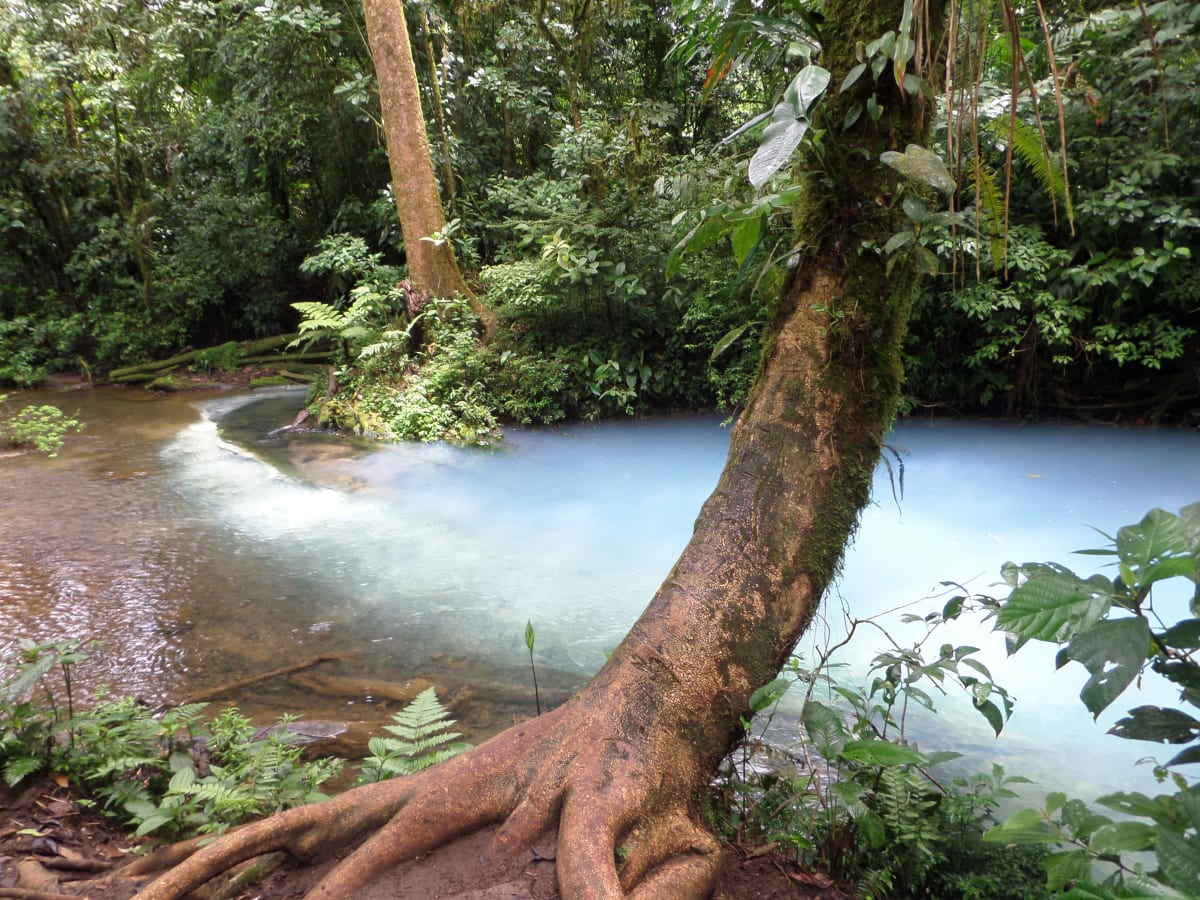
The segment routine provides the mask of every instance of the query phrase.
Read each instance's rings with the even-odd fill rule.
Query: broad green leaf
[[[785,90],[784,97],[785,102],[789,103],[797,112],[797,117],[806,117],[813,104],[827,88],[831,78],[831,72],[817,65],[809,65],[800,71]]]
[[[1111,590],[1105,591],[1104,586],[1112,587],[1105,579],[1084,579],[1063,568],[1038,567],[1038,572],[1014,589],[1007,600],[1002,604],[996,618],[996,627],[1022,638],[1053,642],[1067,642],[1077,631],[1085,630],[1106,615],[1111,605]]]
[[[1101,621],[1088,630],[1075,635],[1068,648],[1070,658],[1081,662],[1092,675],[1081,690],[1080,696],[1087,708],[1095,717],[1106,708],[1138,677],[1150,651],[1151,634],[1147,621],[1139,616]]]
[[[745,220],[736,225],[731,232],[730,237],[735,260],[739,266],[744,265],[745,261],[759,244],[764,228],[765,216],[759,215]]]
[[[1189,551],[1195,554],[1200,553],[1200,503],[1194,503],[1182,508],[1179,513],[1180,527]]]
[[[1027,809],[1016,812],[1005,821],[986,832],[983,837],[984,841],[1007,844],[1051,844],[1059,842],[1060,836],[1055,828],[1036,810]]]
[[[760,687],[752,693],[749,702],[750,710],[756,713],[768,708],[778,702],[790,688],[792,682],[789,678],[779,677]]]
[[[1043,864],[1047,874],[1047,884],[1051,891],[1060,891],[1065,885],[1089,881],[1088,877],[1090,870],[1090,861],[1086,851],[1079,850],[1048,854],[1044,859]]]
[[[1072,833],[1076,838],[1085,840],[1098,829],[1112,822],[1111,818],[1096,812],[1081,800],[1073,799],[1064,804],[1060,811],[1059,817],[1061,821]]]
[[[1191,764],[1200,763],[1200,746],[1194,745],[1178,753],[1164,764],[1167,767],[1171,767]]]
[[[806,732],[819,754],[826,759],[834,759],[845,744],[847,735],[841,715],[829,706],[811,699],[805,706],[802,718]]]
[[[884,254],[890,255],[900,249],[913,243],[915,236],[911,230],[905,230],[892,235],[886,243],[884,247]]]
[[[935,751],[928,754],[926,758],[926,764],[931,766],[961,758],[962,754],[954,751]]]
[[[1179,517],[1157,508],[1147,513],[1140,523],[1119,528],[1116,539],[1117,551],[1122,561],[1143,570],[1154,560],[1160,557],[1187,552],[1187,543]]]
[[[157,812],[144,818],[138,827],[135,833],[138,836],[144,836],[173,821],[174,817],[169,813],[163,813]]]
[[[1166,798],[1151,798],[1144,794],[1137,792],[1116,792],[1099,797],[1096,802],[1105,807],[1126,815],[1144,818],[1149,818],[1157,822],[1169,821],[1165,817],[1170,815],[1169,809],[1161,801]]]
[[[1130,821],[1119,821],[1098,828],[1091,837],[1090,846],[1099,853],[1118,853],[1124,851],[1141,851],[1153,847],[1157,831],[1155,827],[1144,822]]]
[[[1004,717],[1000,709],[992,702],[990,700],[982,702],[973,701],[974,706],[988,722],[997,736],[1002,732],[1004,724]]]
[[[1109,729],[1109,733],[1128,740],[1139,740],[1177,744],[1193,740],[1200,732],[1200,721],[1178,710],[1150,705],[1143,705],[1130,710],[1127,716],[1119,720]]]
[[[1160,829],[1156,845],[1156,854],[1160,872],[1170,885],[1193,897],[1200,896],[1200,840],[1166,829]]]
[[[920,198],[913,195],[906,195],[902,201],[902,207],[906,215],[915,222],[924,222],[928,215],[928,208],[924,201]]]
[[[1176,649],[1189,650],[1200,648],[1200,619],[1190,618],[1177,623],[1160,636],[1161,641],[1168,646]]]
[[[1188,900],[1188,896],[1143,873],[1132,872],[1125,875],[1119,896],[1120,900],[1161,900],[1161,898],[1176,898],[1176,900]]]
[[[839,93],[844,93],[858,81],[867,69],[867,63],[859,63],[850,69],[840,86]]]
[[[915,750],[890,741],[878,739],[867,739],[847,742],[840,753],[840,757],[860,762],[869,766],[886,767],[921,764],[925,762],[925,757]]]
[[[957,188],[957,184],[941,158],[935,153],[918,145],[909,144],[904,153],[893,151],[885,151],[880,158],[881,162],[895,169],[905,176],[949,195],[954,193]]]
[[[524,633],[524,638],[527,648],[532,652],[535,645],[535,630],[530,619],[527,622]]]
[[[761,322],[755,321],[750,321],[734,327],[729,331],[715,344],[710,356],[710,360],[715,360],[740,338],[744,332],[750,328],[761,324]]]
[[[171,778],[168,787],[168,791],[172,793],[186,793],[196,782],[196,772],[190,767],[186,767],[178,770]]]
[[[798,111],[790,103],[779,103],[775,108],[771,122],[764,131],[760,145],[750,160],[748,173],[749,181],[756,190],[760,188],[787,163],[809,129],[808,121],[798,117]]]

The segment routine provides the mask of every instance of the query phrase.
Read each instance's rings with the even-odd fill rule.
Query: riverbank
[[[124,871],[149,847],[149,841],[108,826],[71,787],[45,777],[17,792],[0,787],[0,897],[20,897],[31,900],[87,897],[91,900],[130,900],[143,879],[127,878]],[[529,850],[510,857],[498,857],[487,850],[493,829],[485,829],[393,870],[355,900],[558,900],[553,839],[546,836]],[[853,886],[837,886],[825,874],[802,871],[771,846],[745,847],[726,845],[714,900],[782,900],[787,897],[814,900],[849,900]],[[294,900],[305,893],[336,860],[305,867],[283,857],[265,860],[262,879],[227,891],[211,885],[197,895],[212,900]]]

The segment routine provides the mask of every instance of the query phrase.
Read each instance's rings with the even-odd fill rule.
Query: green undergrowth
[[[208,716],[205,703],[155,710],[132,698],[106,699],[81,709],[75,701],[74,670],[87,657],[78,641],[39,643],[23,640],[16,650],[0,658],[0,774],[11,789],[38,775],[51,775],[79,792],[79,801],[137,834],[172,839],[199,834],[219,834],[244,821],[326,798],[320,787],[341,773],[345,761],[331,757],[305,758],[305,747],[290,727],[296,718],[284,714],[273,727],[259,728],[232,706]],[[448,730],[453,724],[431,687],[394,716],[394,725],[384,727],[396,737],[370,739],[371,756],[361,764],[361,781],[376,781],[421,770],[469,747]]]
[[[321,252],[306,260],[306,271],[340,274],[350,288],[334,301],[294,303],[301,316],[299,342],[328,341],[337,348],[338,364],[332,393],[327,382],[314,385],[309,408],[323,425],[378,439],[487,444],[498,438],[502,424],[538,425],[566,420],[636,415],[664,409],[728,408],[743,401],[757,366],[758,349],[754,341],[729,342],[717,356],[712,351],[731,327],[755,311],[762,298],[732,301],[714,273],[709,291],[696,290],[685,302],[679,288],[652,300],[625,267],[568,241],[561,229],[545,238],[541,258],[516,260],[485,269],[486,301],[499,315],[500,329],[490,340],[482,340],[480,324],[463,298],[444,300],[418,295],[396,270],[383,265],[357,240],[345,234],[327,238]],[[699,261],[691,266],[695,280],[703,280]]]
[[[1108,537],[1106,546],[1078,552],[1109,561],[1109,571],[1083,576],[1058,563],[1006,563],[1002,569],[1006,598],[961,592],[928,616],[903,616],[905,624],[920,626],[921,635],[907,646],[888,635],[891,647],[875,656],[865,685],[849,685],[833,677],[829,660],[868,620],[851,620],[847,639],[823,652],[813,667],[796,660],[750,699],[756,719],[743,721],[747,739],[724,764],[710,804],[710,816],[723,835],[741,844],[773,845],[803,866],[855,886],[858,896],[877,898],[1035,898],[1064,896],[1084,900],[1200,896],[1200,794],[1193,768],[1200,760],[1200,665],[1193,658],[1200,649],[1200,503],[1173,513],[1157,509]],[[1030,796],[1029,779],[998,766],[970,776],[945,774],[945,765],[959,755],[916,746],[907,733],[906,721],[916,708],[935,711],[948,691],[962,692],[999,737],[1014,705],[970,647],[935,642],[942,625],[965,616],[1004,634],[1010,654],[1035,641],[1058,645],[1057,667],[1078,663],[1089,673],[1079,699],[1096,718],[1132,685],[1161,678],[1179,693],[1177,706],[1138,705],[1108,730],[1116,738],[1146,742],[1146,762],[1164,789],[1154,796],[1123,789],[1119,773],[1111,773],[1112,790],[1091,803],[1051,791],[1040,806],[1002,815]],[[763,741],[767,727],[788,690],[804,691],[800,724],[803,741],[778,765],[779,750]]]
[[[12,411],[6,407],[8,396],[0,393],[0,447],[34,449],[51,457],[55,457],[65,442],[65,437],[69,432],[82,430],[84,424],[51,405],[28,405],[17,411]]]

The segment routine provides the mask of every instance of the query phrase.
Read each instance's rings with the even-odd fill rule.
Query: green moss
[[[265,376],[263,377],[255,378],[250,381],[248,385],[250,389],[288,385],[292,383],[288,378],[281,376]]]

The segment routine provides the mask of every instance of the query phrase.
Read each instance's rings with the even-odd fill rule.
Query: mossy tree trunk
[[[428,239],[445,228],[446,222],[432,162],[409,35],[401,0],[364,0],[365,21],[369,47],[377,77],[384,130],[395,197],[408,263],[410,278],[418,290],[443,298],[459,295],[467,298],[490,331],[494,326],[494,314],[481,303],[462,276],[449,241]]]
[[[324,804],[284,813],[213,844],[151,886],[144,898],[176,897],[248,855],[281,848],[307,859],[374,832],[311,892],[314,897],[346,898],[389,866],[481,826],[498,822],[497,848],[518,848],[557,827],[557,876],[565,898],[706,897],[719,867],[718,844],[699,819],[694,803],[738,738],[752,692],[775,676],[813,616],[869,495],[883,436],[896,408],[902,380],[900,348],[912,295],[910,278],[888,273],[881,247],[899,226],[896,175],[878,162],[880,152],[920,139],[927,109],[915,98],[904,99],[886,79],[822,101],[827,132],[822,152],[805,162],[807,189],[795,215],[802,260],[770,317],[762,370],[733,435],[727,464],[682,556],[629,634],[581,695],[546,715],[512,728],[463,756],[408,779],[360,788]],[[853,47],[897,26],[902,0],[844,0],[826,5],[823,60],[838,86],[854,61]],[[863,100],[872,91],[886,111],[877,123],[866,116],[842,135],[844,105]]]

